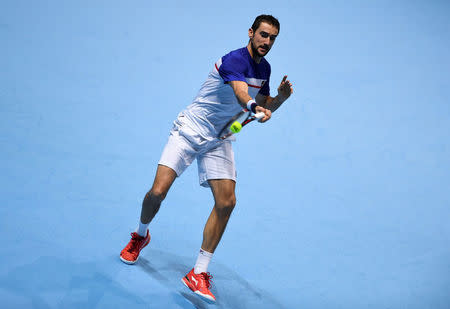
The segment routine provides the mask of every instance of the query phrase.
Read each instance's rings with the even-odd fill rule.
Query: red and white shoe
[[[199,274],[195,274],[193,268],[186,276],[181,279],[182,282],[195,293],[204,298],[212,302],[216,302],[216,299],[209,289],[211,285],[210,281],[212,277],[208,271],[208,273],[204,272]]]
[[[139,257],[140,252],[143,248],[149,244],[151,238],[148,229],[146,237],[143,237],[139,235],[139,234],[135,232],[131,233],[132,238],[125,248],[121,251],[120,256],[120,258],[124,263],[129,264],[135,264],[137,261]]]

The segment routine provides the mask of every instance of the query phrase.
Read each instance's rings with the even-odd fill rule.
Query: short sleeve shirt
[[[202,86],[193,102],[181,113],[188,122],[192,129],[197,132],[205,139],[214,139],[230,119],[242,109],[229,83],[231,81],[242,81],[247,83],[249,95],[253,98],[259,93],[266,96],[270,95],[269,83],[271,70],[270,65],[265,58],[261,59],[260,63],[256,63],[250,55],[247,46],[233,51],[220,58],[215,64],[207,79]]]

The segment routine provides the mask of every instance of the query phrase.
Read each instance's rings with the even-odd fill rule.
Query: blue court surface
[[[42,1],[0,0],[0,204],[0,308],[390,308],[450,308],[450,10],[449,1],[151,1]],[[189,291],[180,280],[194,265],[201,244],[203,227],[213,205],[211,190],[199,187],[196,162],[175,183],[150,228],[152,240],[135,266],[124,265],[118,257],[137,225],[143,197],[152,183],[157,164],[175,116],[191,101],[219,57],[248,43],[247,31],[257,14],[270,13],[281,21],[281,32],[267,58],[272,66],[271,92],[273,96],[284,74],[294,83],[294,94],[266,124],[252,123],[240,132],[234,146],[237,165],[237,206],[210,265],[217,304],[208,304]]]

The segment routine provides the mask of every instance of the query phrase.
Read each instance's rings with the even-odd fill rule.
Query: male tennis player
[[[211,301],[215,301],[215,297],[210,290],[210,275],[207,271],[208,265],[221,238],[236,202],[235,193],[236,172],[231,141],[234,140],[234,136],[222,140],[218,139],[218,134],[227,122],[244,107],[254,113],[262,112],[266,115],[260,121],[265,122],[270,119],[271,115],[293,92],[292,85],[284,76],[278,90],[278,96],[270,97],[269,86],[271,68],[264,56],[268,53],[275,41],[280,29],[279,21],[271,15],[260,15],[255,20],[252,26],[248,31],[249,41],[246,47],[230,52],[217,61],[194,101],[176,119],[158,165],[153,185],[143,200],[139,225],[128,244],[120,253],[121,260],[129,265],[137,262],[140,252],[150,241],[148,226],[158,211],[174,180],[197,158],[200,185],[211,188],[215,203],[203,231],[203,240],[195,266],[181,281],[197,294]]]

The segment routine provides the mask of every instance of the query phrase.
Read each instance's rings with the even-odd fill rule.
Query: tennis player
[[[211,188],[215,203],[203,231],[203,240],[195,265],[181,281],[195,293],[210,301],[215,301],[215,297],[210,290],[212,277],[207,269],[214,252],[219,243],[236,202],[235,193],[236,175],[234,157],[231,141],[235,139],[234,135],[223,140],[218,139],[219,132],[232,117],[244,108],[250,110],[254,113],[262,112],[266,115],[260,121],[265,122],[270,119],[272,114],[293,92],[292,85],[285,75],[278,88],[278,95],[271,98],[269,86],[271,67],[264,57],[271,49],[280,30],[279,20],[270,15],[259,15],[248,31],[249,41],[247,46],[230,52],[216,62],[192,104],[179,114],[175,121],[166,145],[162,153],[151,190],[145,195],[142,205],[140,220],[137,230],[131,234],[131,240],[120,254],[121,260],[129,265],[137,262],[140,252],[150,241],[148,226],[158,211],[172,184],[195,159],[197,160],[200,185]]]

